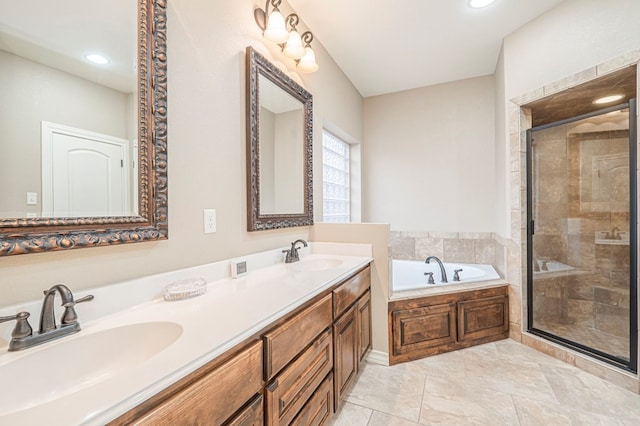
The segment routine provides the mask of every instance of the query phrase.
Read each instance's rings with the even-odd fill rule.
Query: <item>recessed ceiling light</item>
[[[96,64],[103,65],[107,64],[111,61],[105,57],[99,54],[88,54],[84,57],[89,61]]]
[[[616,94],[618,95],[612,95],[599,98],[593,101],[594,104],[604,104],[614,102],[624,98],[624,95]]]
[[[475,8],[482,8],[487,6],[495,2],[495,0],[470,0],[469,3],[470,7]]]

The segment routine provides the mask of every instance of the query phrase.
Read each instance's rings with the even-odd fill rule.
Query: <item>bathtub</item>
[[[448,283],[441,283],[441,274],[439,266],[435,261],[427,264],[423,261],[393,259],[391,265],[392,276],[391,285],[393,292],[446,286],[464,283],[468,283],[500,279],[499,275],[491,265],[472,264],[444,263],[446,274],[448,279]],[[427,284],[427,276],[424,275],[425,272],[432,272],[436,284]],[[454,273],[454,269],[463,269],[459,273],[460,281],[453,281]]]

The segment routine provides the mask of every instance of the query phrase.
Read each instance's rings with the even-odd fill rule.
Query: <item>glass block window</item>
[[[333,223],[350,223],[350,149],[348,144],[329,132],[323,130],[323,221]]]

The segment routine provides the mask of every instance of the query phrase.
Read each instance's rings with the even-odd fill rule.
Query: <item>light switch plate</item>
[[[204,234],[211,233],[215,233],[217,227],[216,220],[217,222],[216,215],[216,209],[204,209]]]

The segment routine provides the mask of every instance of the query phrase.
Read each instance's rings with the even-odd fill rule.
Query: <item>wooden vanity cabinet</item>
[[[259,332],[251,339],[228,352],[113,421],[109,425],[221,425],[225,426],[292,425],[308,426],[325,424],[337,408],[339,402],[359,371],[359,365],[371,346],[371,317],[370,270],[368,265],[343,282],[333,286]]]
[[[367,267],[338,287],[333,291],[334,321],[333,327],[334,341],[334,411],[337,412],[341,406],[347,392],[353,383],[360,369],[360,365],[371,346],[371,321],[370,268]]]
[[[497,340],[507,338],[509,324],[508,285],[497,287],[410,299],[393,301],[388,304],[390,336],[390,365]]]
[[[254,341],[231,358],[205,374],[191,380],[192,376],[186,378],[190,383],[181,385],[180,382],[157,395],[130,412],[110,424],[150,425],[215,425],[230,424],[237,426],[262,425],[262,389],[263,385],[262,374],[262,341]],[[198,371],[206,371],[206,366]],[[175,389],[180,385],[182,389]]]

